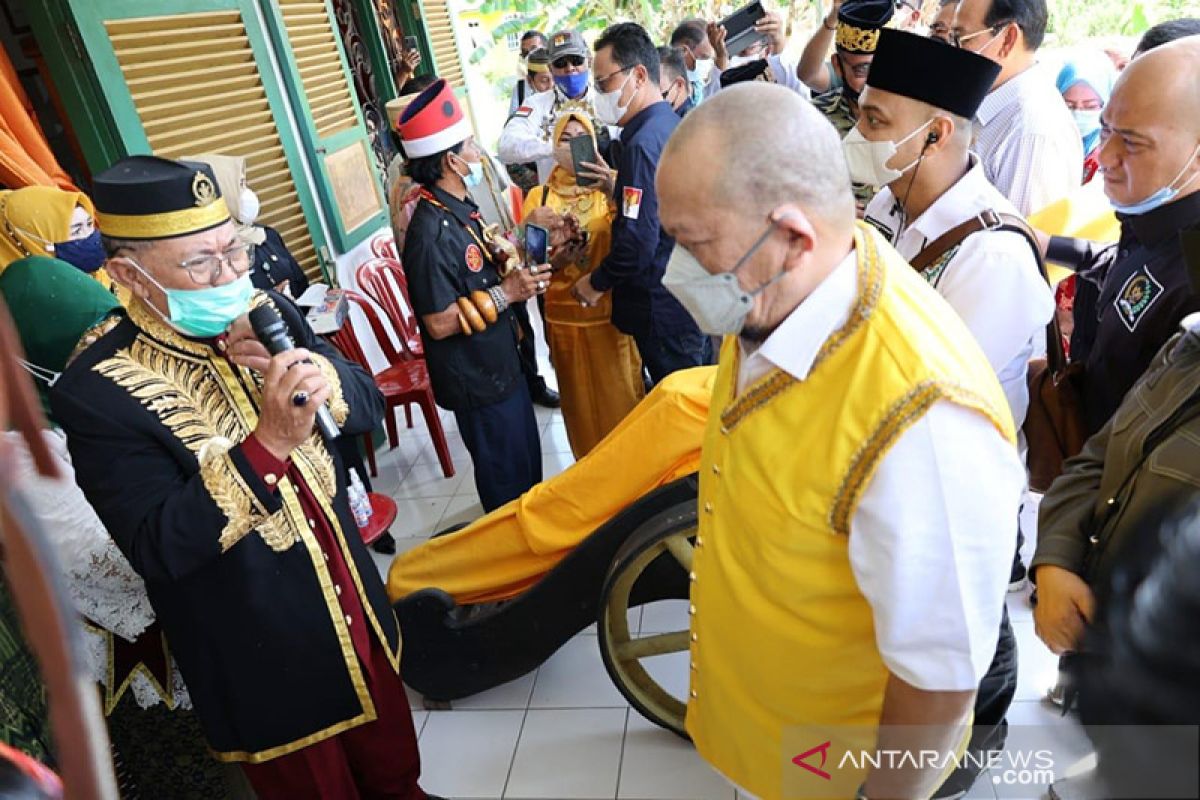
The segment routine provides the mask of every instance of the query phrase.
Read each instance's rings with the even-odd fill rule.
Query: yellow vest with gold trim
[[[985,357],[953,311],[874,230],[860,224],[855,234],[859,292],[848,321],[824,343],[805,381],[776,369],[736,398],[738,347],[731,337],[723,348],[700,464],[700,521],[692,571],[691,688],[686,727],[701,754],[730,780],[764,800],[789,796],[809,774],[791,762],[809,742],[795,737],[797,726],[854,726],[873,732],[878,725],[888,673],[876,645],[871,608],[856,584],[849,560],[848,535],[855,508],[880,461],[900,435],[941,399],[981,412],[1010,443],[1016,439],[1005,397]],[[852,795],[864,773],[840,775]]]

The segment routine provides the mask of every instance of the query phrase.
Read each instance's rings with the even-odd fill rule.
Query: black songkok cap
[[[228,205],[223,201],[211,166],[198,162],[176,161],[154,156],[137,155],[122,159],[94,177],[92,197],[96,211],[97,224],[102,234],[110,238],[140,240],[157,240],[189,235],[217,227],[230,219]]]
[[[870,54],[875,52],[880,32],[891,19],[895,11],[894,0],[846,0],[839,10],[835,41],[837,48],[852,54]]]
[[[765,59],[757,59],[746,64],[722,71],[720,75],[720,84],[722,88],[745,82],[762,81],[772,82],[768,74],[769,62]]]
[[[882,31],[867,81],[868,86],[923,102],[961,117],[972,119],[991,88],[1001,69],[1000,65],[968,50],[951,46],[930,38],[892,29]]]

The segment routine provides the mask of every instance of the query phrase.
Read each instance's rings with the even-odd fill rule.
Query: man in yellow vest
[[[743,791],[767,800],[798,797],[927,798],[954,766],[964,746],[974,693],[995,652],[1015,534],[1012,526],[1025,481],[1007,401],[985,356],[950,306],[872,229],[856,222],[848,171],[837,134],[808,103],[777,85],[745,85],[722,92],[689,115],[669,143],[658,172],[661,223],[678,242],[663,281],[708,333],[725,337],[700,464],[700,519],[692,572],[691,681],[687,728],[702,756]],[[695,163],[720,165],[699,179],[709,186],[696,186]]]

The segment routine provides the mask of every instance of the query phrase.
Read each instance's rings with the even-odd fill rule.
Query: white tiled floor
[[[689,743],[649,723],[628,706],[611,681],[601,661],[594,626],[568,642],[536,671],[511,683],[454,703],[452,710],[426,711],[414,693],[412,698],[423,763],[423,785],[429,792],[460,800],[736,800],[736,792],[699,758]],[[400,508],[393,530],[401,552],[420,545],[431,533],[481,516],[469,459],[456,432],[452,414],[441,414],[457,472],[453,479],[443,478],[428,434],[418,414],[412,430],[401,429],[401,447],[380,450],[380,476],[374,479],[375,490],[392,494]],[[1026,595],[1010,595],[1009,608],[1018,639],[1020,666],[1018,693],[1010,717],[1011,723],[1055,726],[1073,753],[1087,754],[1087,743],[1078,727],[1041,702],[1041,695],[1054,679],[1056,660],[1036,638]],[[538,408],[547,478],[573,463],[560,413]],[[672,600],[631,612],[630,629],[651,633],[679,630],[687,623],[686,603]],[[687,679],[687,654],[650,659],[646,667],[672,690],[683,693]],[[996,800],[992,784],[984,775],[967,798]],[[391,558],[375,556],[384,575]]]

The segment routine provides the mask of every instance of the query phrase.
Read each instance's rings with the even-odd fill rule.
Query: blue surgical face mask
[[[565,75],[555,75],[554,80],[556,84],[564,93],[569,99],[574,99],[585,93],[588,88],[590,77],[590,70],[584,70],[583,72]]]
[[[1082,138],[1086,139],[1094,134],[1098,133],[1101,128],[1101,117],[1102,111],[1099,109],[1073,109],[1072,115],[1078,129]]]
[[[459,159],[468,165],[468,172],[465,176],[455,171],[461,177],[468,188],[474,188],[480,185],[484,179],[484,174],[482,161],[470,162],[458,155]]]
[[[55,257],[72,265],[86,273],[93,273],[101,267],[107,258],[103,247],[100,232],[96,230],[83,239],[63,242],[54,244],[53,253]]]
[[[1110,199],[1110,203],[1116,212],[1124,215],[1137,216],[1149,213],[1173,201],[1179,194],[1183,190],[1200,176],[1200,172],[1195,173],[1176,188],[1175,184],[1185,174],[1200,151],[1200,144],[1191,153],[1184,165],[1174,178],[1165,186],[1138,203],[1123,205]]]
[[[227,284],[192,290],[169,289],[164,287],[134,260],[126,257],[142,274],[164,292],[167,298],[169,315],[164,317],[158,309],[149,306],[170,325],[185,335],[200,338],[210,338],[224,333],[235,320],[247,313],[254,290],[249,272]]]

